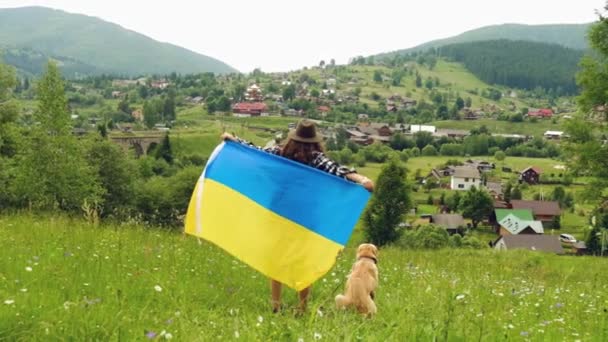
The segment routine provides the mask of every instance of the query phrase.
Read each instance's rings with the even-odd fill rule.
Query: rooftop
[[[533,214],[531,210],[529,209],[495,209],[496,219],[497,222],[499,222],[505,218],[507,216],[511,214],[522,220],[534,220]]]
[[[503,236],[496,241],[498,242],[502,239],[508,249],[524,249],[538,251],[549,252],[563,255],[564,251],[557,236],[549,235],[528,235],[517,235]]]
[[[544,233],[542,222],[538,221],[528,220],[523,220],[519,218],[512,214],[510,214],[499,221],[500,226],[504,228],[514,235],[520,234],[523,231],[528,228],[531,228],[535,233],[540,234]]]
[[[478,169],[470,167],[455,167],[453,177],[460,178],[471,178],[480,179],[481,177]]]
[[[531,209],[534,215],[549,216],[557,216],[561,214],[561,210],[559,206],[558,202],[552,201],[545,201],[523,200],[512,200],[511,203],[513,209]]]
[[[437,225],[444,227],[448,229],[454,229],[465,226],[465,223],[462,215],[458,214],[437,214],[432,216],[432,222]]]

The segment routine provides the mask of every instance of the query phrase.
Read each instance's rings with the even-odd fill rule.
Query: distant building
[[[545,118],[551,118],[553,115],[553,111],[550,109],[544,108],[542,109],[529,109],[527,115],[528,117]]]
[[[267,105],[262,102],[240,102],[233,105],[232,109],[235,116],[260,116],[267,111]]]
[[[509,235],[507,236],[501,236],[493,245],[495,250],[509,250],[522,249],[534,251],[538,251],[559,254],[564,254],[564,251],[558,237],[553,235]]]
[[[513,209],[530,209],[534,215],[534,219],[542,222],[545,228],[551,228],[556,217],[559,217],[561,214],[561,210],[557,201],[543,201],[521,200],[511,200],[510,206],[511,205]]]
[[[151,82],[151,86],[152,88],[164,90],[165,89],[170,86],[170,82],[169,82],[165,80],[160,80],[158,81],[153,81]]]
[[[245,99],[246,101],[251,102],[260,102],[262,101],[264,97],[263,97],[261,88],[256,84],[253,84],[247,88],[245,94],[244,93]]]
[[[410,125],[410,131],[411,133],[424,132],[435,133],[437,130],[435,126],[427,125]]]
[[[132,111],[131,115],[134,120],[139,121],[143,121],[144,117],[143,112],[141,109],[136,109]]]
[[[564,136],[564,132],[562,131],[553,131],[549,130],[544,133],[544,137],[547,139],[554,140],[561,140]]]
[[[451,177],[451,184],[450,188],[453,190],[457,190],[466,191],[470,189],[474,186],[478,189],[482,187],[481,177],[480,172],[476,168],[468,167],[455,167],[453,175]]]
[[[543,226],[542,222],[534,220],[524,220],[513,214],[509,214],[498,222],[499,226],[499,234],[502,236],[524,234],[543,234],[544,232]]]
[[[466,225],[463,218],[461,214],[435,214],[437,215],[432,215],[430,219],[430,223],[434,224],[441,227],[445,228],[450,235],[459,234],[463,235]]]
[[[520,183],[525,182],[529,184],[538,184],[540,181],[541,171],[539,168],[535,167],[528,167],[520,172],[520,174],[519,179]]]

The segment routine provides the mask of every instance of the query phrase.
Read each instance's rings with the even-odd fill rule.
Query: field
[[[332,271],[315,284],[308,310],[301,316],[294,314],[296,298],[293,291],[287,290],[283,297],[288,309],[277,315],[270,314],[268,282],[265,278],[215,247],[179,233],[135,226],[125,223],[94,228],[81,221],[58,217],[33,217],[21,215],[0,217],[0,340],[30,341],[39,340],[138,340],[171,338],[186,341],[235,340],[274,340],[278,341],[347,340],[391,341],[421,340],[460,341],[468,340],[605,341],[608,337],[608,276],[605,271],[608,261],[602,258],[557,256],[515,251],[509,252],[459,250],[427,251],[405,251],[394,248],[383,249],[379,257],[380,285],[377,299],[379,314],[372,320],[362,318],[351,312],[335,311],[332,298],[340,291],[353,259],[353,248],[347,248]]]
[[[490,119],[479,119],[481,120],[467,121],[457,121],[453,120],[441,121],[436,121],[431,124],[435,125],[437,128],[452,129],[470,130],[474,128],[478,128],[485,125],[491,133],[512,134],[517,134],[538,137],[542,137],[545,132],[549,130],[559,131],[563,130],[560,120],[553,124],[553,120],[547,119],[540,120],[536,123],[528,122],[515,122],[501,121]]]

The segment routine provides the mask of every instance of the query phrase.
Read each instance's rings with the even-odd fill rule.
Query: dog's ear
[[[372,243],[371,247],[372,245],[372,250],[375,257],[377,258],[379,254],[379,252],[378,248],[374,245]]]

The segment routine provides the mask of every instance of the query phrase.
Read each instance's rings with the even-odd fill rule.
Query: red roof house
[[[241,102],[236,104],[232,106],[233,113],[240,114],[247,114],[253,116],[260,116],[262,113],[267,111],[267,105],[262,102]]]
[[[326,113],[330,111],[331,109],[327,106],[319,106],[318,109],[319,112],[322,113]]]
[[[530,109],[528,112],[528,117],[547,118],[551,118],[553,115],[553,111],[550,109]]]

